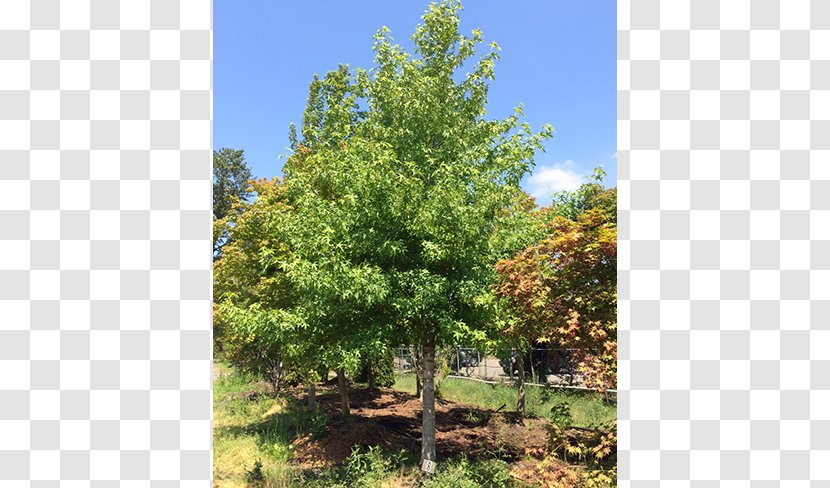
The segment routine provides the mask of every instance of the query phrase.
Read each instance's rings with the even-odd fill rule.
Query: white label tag
[[[433,474],[435,470],[436,464],[434,461],[428,460],[425,459],[422,464],[421,470],[426,472],[430,474]]]

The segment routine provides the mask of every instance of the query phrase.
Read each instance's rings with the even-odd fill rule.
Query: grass
[[[616,418],[616,402],[606,402],[601,395],[593,392],[557,390],[543,387],[526,386],[525,405],[526,413],[555,420],[558,412],[565,406],[569,409],[571,424],[576,427],[592,427]],[[495,410],[504,405],[503,411],[515,411],[518,396],[516,387],[506,384],[492,385],[475,381],[452,378],[446,378],[440,381],[438,388],[442,397],[453,401],[470,404],[483,408]],[[393,388],[415,394],[415,380],[413,375],[405,374],[396,376],[396,382]]]
[[[214,420],[213,424],[214,442],[214,472],[215,486],[223,488],[249,487],[246,477],[258,461],[262,464],[262,472],[266,481],[262,486],[273,487],[295,487],[296,470],[287,462],[291,456],[291,443],[297,431],[302,429],[302,411],[291,410],[284,399],[274,397],[268,394],[267,387],[248,376],[235,373],[220,365],[223,374],[214,383]],[[256,393],[255,401],[248,400],[247,393]]]

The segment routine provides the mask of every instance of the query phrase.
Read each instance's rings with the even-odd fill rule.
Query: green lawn
[[[571,425],[578,427],[591,427],[616,418],[616,401],[607,402],[598,394],[593,392],[546,389],[542,387],[526,386],[526,412],[529,414],[556,420],[553,409],[562,404],[556,411],[561,412],[566,405],[571,415]],[[492,385],[470,380],[446,378],[440,382],[438,387],[442,397],[453,401],[470,404],[483,408],[495,410],[505,405],[502,411],[515,411],[518,396],[516,387],[508,384],[500,384]],[[412,373],[396,376],[395,389],[415,394],[415,381]]]

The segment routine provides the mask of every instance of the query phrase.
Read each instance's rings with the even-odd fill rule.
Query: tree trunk
[[[524,356],[522,351],[517,349],[517,353],[516,357],[518,372],[517,378],[518,392],[518,397],[516,409],[519,416],[523,416],[525,411],[525,383]]]
[[[309,381],[308,386],[308,409],[312,412],[316,410],[316,386],[313,381]]]
[[[341,368],[337,370],[338,380],[338,389],[340,394],[341,400],[341,414],[345,417],[350,417],[350,409],[348,391],[348,385],[346,379],[344,370]]]
[[[487,358],[487,352],[485,349],[484,356],[484,378],[485,380],[489,379],[488,375]],[[481,363],[481,355],[479,355],[479,363]]]
[[[413,361],[413,366],[415,374],[416,391],[415,395],[422,401],[422,363],[421,352],[419,347],[410,347],[409,351]]]
[[[434,392],[435,358],[435,346],[433,337],[430,337],[425,340],[422,351],[423,369],[423,402],[422,437],[422,460],[435,460],[436,451],[435,438],[435,399]]]
[[[536,375],[534,367],[534,360],[533,349],[531,349],[529,354],[530,358],[529,365],[530,363],[531,376],[531,380],[532,382],[536,382]]]
[[[282,370],[282,366],[280,361],[275,361],[271,363],[268,374],[271,380],[273,389],[275,394],[279,393],[281,385]]]
[[[376,380],[375,375],[374,364],[370,364],[368,368],[367,374],[368,380],[368,388],[372,389],[376,388]]]

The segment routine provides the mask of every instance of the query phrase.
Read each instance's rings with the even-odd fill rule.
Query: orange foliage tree
[[[507,301],[513,317],[506,334],[529,334],[528,340],[547,341],[555,346],[575,349],[580,372],[584,375],[587,385],[602,390],[614,388],[616,384],[616,253],[616,209],[611,200],[616,198],[616,190],[606,190],[593,197],[593,205],[572,218],[554,215],[548,226],[549,234],[539,242],[523,250],[511,258],[499,261],[495,267],[500,276],[495,286],[496,295]]]

